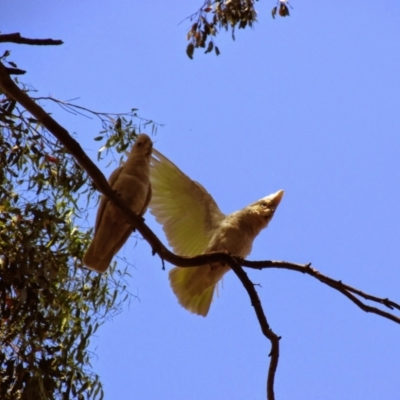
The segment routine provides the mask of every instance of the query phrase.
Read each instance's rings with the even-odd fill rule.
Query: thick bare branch
[[[21,36],[20,33],[13,33],[9,34],[0,34],[0,43],[3,42],[8,42],[20,44],[37,45],[59,45],[63,44],[63,41],[59,40],[49,39],[34,39],[26,38]]]
[[[18,68],[15,68],[5,67],[7,71],[10,75],[22,75],[26,73],[26,71]]]

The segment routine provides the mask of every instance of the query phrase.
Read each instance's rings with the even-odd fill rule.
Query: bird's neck
[[[237,216],[238,226],[240,230],[246,232],[254,238],[255,238],[264,227],[265,226],[264,222],[257,213],[252,212],[252,210],[245,209],[237,212]]]
[[[140,156],[129,158],[128,159],[125,164],[125,168],[131,170],[129,169],[144,168],[149,168],[149,156],[145,155],[141,156]]]

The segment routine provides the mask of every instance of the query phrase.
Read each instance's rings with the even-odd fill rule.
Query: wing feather
[[[158,151],[153,149],[151,161],[150,178],[153,194],[149,206],[150,211],[162,226],[170,245],[177,254],[185,256],[193,256],[203,253],[207,247],[212,236],[215,231],[225,217],[212,197],[201,185],[192,180],[175,165]]]

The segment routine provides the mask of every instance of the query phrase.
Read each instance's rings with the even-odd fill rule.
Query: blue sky
[[[193,61],[185,55],[185,36],[191,22],[178,23],[200,7],[201,1],[138,2],[115,0],[111,2],[62,2],[3,0],[0,5],[3,33],[18,32],[28,37],[63,39],[62,47],[2,46],[12,50],[12,60],[29,73],[22,80],[33,85],[41,95],[53,95],[62,99],[80,98],[79,104],[98,110],[121,112],[136,106],[141,116],[165,124],[154,138],[155,147],[211,192],[223,212],[229,213],[282,188],[286,193],[269,227],[257,237],[249,260],[275,259],[304,263],[311,262],[319,271],[370,293],[400,301],[399,285],[400,279],[400,183],[399,56],[400,6],[395,2],[292,2],[291,18],[271,20],[270,9],[276,4],[265,0],[257,3],[259,21],[253,29],[237,32],[235,42],[223,31],[216,39],[222,54],[218,57],[197,51]],[[132,239],[120,252],[132,263],[130,289],[138,297],[118,316],[103,326],[92,341],[94,367],[101,376],[108,399],[239,399],[264,399],[269,345],[262,335],[246,293],[232,272],[226,275],[220,297],[214,301],[208,318],[196,317],[179,306],[169,286],[167,275],[145,241]],[[398,380],[400,369],[400,326],[380,317],[364,313],[346,298],[309,277],[287,270],[249,271],[252,280],[263,285],[258,290],[271,326],[281,337],[281,356],[276,378],[276,399],[398,399]],[[98,143],[93,141],[99,130],[98,123],[52,109],[54,117],[73,133],[94,161]],[[145,220],[166,244],[165,237],[150,213]],[[101,167],[107,176],[112,170]]]

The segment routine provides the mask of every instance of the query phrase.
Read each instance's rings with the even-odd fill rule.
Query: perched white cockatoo
[[[245,258],[251,251],[253,241],[262,229],[266,227],[272,218],[284,194],[282,190],[259,200],[242,209],[227,216],[223,214],[210,194],[198,183],[192,180],[175,165],[158,151],[154,149],[151,161],[150,176],[153,192],[149,207],[150,211],[159,223],[163,225],[163,229],[171,246],[176,254],[183,256],[193,256],[215,251],[224,251],[236,256]],[[175,267],[169,273],[171,286],[181,305],[188,310],[199,315],[206,316],[209,310],[217,283],[231,267],[220,263],[214,263],[197,267]]]
[[[140,216],[144,214],[150,201],[152,190],[149,177],[150,161],[152,150],[152,142],[149,136],[145,134],[139,134],[125,163],[115,170],[110,176],[108,181],[113,190],[128,204],[133,212]],[[100,272],[104,272],[110,264],[113,257],[120,249],[129,237],[133,230],[131,224],[127,222],[126,218],[121,210],[111,202],[108,198],[102,195],[96,217],[94,237],[83,259],[84,264],[91,269]]]

